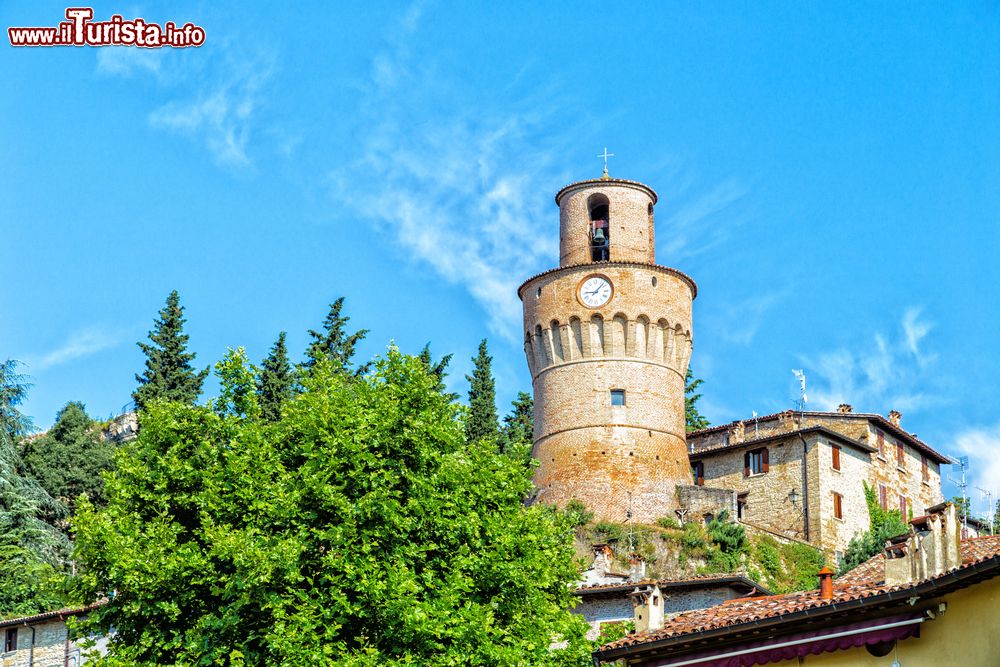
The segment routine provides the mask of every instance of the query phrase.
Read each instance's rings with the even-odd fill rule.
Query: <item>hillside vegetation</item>
[[[633,553],[646,561],[646,574],[648,578],[677,579],[708,574],[741,574],[761,584],[775,594],[810,589],[818,586],[816,572],[824,566],[825,558],[819,550],[798,542],[783,542],[765,533],[750,531],[742,524],[732,521],[723,513],[707,524],[691,522],[682,526],[673,518],[663,518],[655,525],[624,524],[607,522],[593,522],[585,508],[572,506],[569,510],[576,518],[576,548],[586,567],[593,562],[593,545],[606,543],[611,546],[615,555],[615,569],[627,572],[629,559]]]

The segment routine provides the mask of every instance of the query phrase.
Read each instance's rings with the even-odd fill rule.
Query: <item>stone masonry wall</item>
[[[677,486],[676,491],[679,505],[684,513],[684,522],[701,522],[717,516],[723,510],[727,511],[731,519],[735,519],[737,511],[736,502],[736,492],[732,489],[701,486]]]
[[[33,662],[33,667],[63,667],[67,662],[72,667],[76,667],[87,662],[80,654],[80,650],[75,641],[71,640],[68,647],[66,643],[67,629],[63,620],[53,619],[29,626],[17,626],[17,650],[10,652],[0,653],[0,667],[30,667]],[[32,626],[35,631],[34,651],[31,650],[32,638]],[[0,634],[6,633],[6,629],[0,629]]]
[[[833,469],[833,448],[837,443],[820,436],[817,440],[817,465],[810,470],[810,483],[818,488],[819,517],[816,526],[816,535],[812,536],[813,542],[823,550],[836,556],[841,555],[854,535],[868,530],[870,522],[863,490],[862,481],[867,480],[871,467],[869,454],[852,447],[842,445],[840,451],[840,471]],[[834,511],[834,492],[842,495],[842,518],[836,518]]]
[[[744,520],[776,532],[800,539],[804,538],[802,504],[800,497],[797,506],[793,505],[788,494],[794,488],[801,496],[802,486],[802,444],[796,440],[769,442],[765,444],[734,448],[703,457],[705,486],[730,489],[738,494],[746,494],[747,504],[743,516]],[[769,472],[744,477],[744,453],[748,450],[767,446],[769,453]]]
[[[665,616],[669,617],[682,612],[711,607],[740,596],[738,592],[727,586],[680,588],[672,589],[668,587],[662,590]],[[587,638],[593,640],[599,636],[601,623],[618,622],[626,622],[633,619],[633,609],[626,592],[622,592],[613,597],[585,597],[573,611],[583,616],[591,627],[587,634]]]
[[[927,461],[927,480],[923,479],[921,453],[901,440],[871,424],[869,428],[868,444],[878,448],[880,432],[884,443],[881,452],[871,457],[872,465],[867,480],[877,491],[880,484],[886,487],[887,508],[892,509],[899,509],[899,496],[906,498],[908,515],[917,516],[924,514],[926,509],[943,501],[939,465],[931,461]],[[897,460],[897,443],[903,443],[904,457],[901,466]]]

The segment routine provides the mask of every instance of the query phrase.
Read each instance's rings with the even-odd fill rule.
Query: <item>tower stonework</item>
[[[675,485],[692,483],[685,439],[685,377],[691,352],[692,302],[696,295],[696,284],[680,271],[655,264],[653,210],[658,195],[649,187],[638,182],[604,177],[567,185],[555,195],[560,211],[560,266],[528,279],[517,291],[523,303],[525,349],[534,389],[534,457],[540,461],[535,473],[536,501],[561,506],[575,498],[586,504],[600,519],[622,521],[629,515],[638,522],[652,522],[676,509]]]

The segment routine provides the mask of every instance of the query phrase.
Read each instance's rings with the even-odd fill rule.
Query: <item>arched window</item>
[[[587,199],[589,222],[588,232],[591,251],[592,261],[610,261],[610,231],[609,200],[604,194],[594,194]]]

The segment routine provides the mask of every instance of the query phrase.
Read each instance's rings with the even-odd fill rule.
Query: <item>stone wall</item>
[[[0,653],[0,667],[62,667],[67,664],[71,667],[77,667],[89,661],[81,655],[80,647],[71,639],[67,645],[67,628],[65,622],[59,619],[52,619],[32,624],[28,626],[23,625],[17,626],[17,650],[9,652]],[[0,639],[4,638],[8,628],[0,628]],[[34,631],[34,647],[32,651],[32,627]],[[106,642],[101,641],[99,646],[105,646]]]
[[[599,636],[601,624],[613,622],[625,622],[633,620],[633,608],[628,596],[630,589],[605,596],[592,595],[581,597],[581,603],[572,611],[584,617],[590,627],[586,638],[593,640]],[[682,612],[711,607],[733,598],[740,597],[741,593],[728,586],[716,586],[672,588],[668,586],[661,586],[665,618]]]
[[[880,484],[886,487],[887,508],[892,509],[899,509],[899,495],[903,496],[907,503],[907,514],[913,516],[924,514],[926,508],[936,505],[943,501],[939,464],[927,460],[927,480],[922,477],[922,454],[901,439],[883,431],[875,425],[870,425],[869,445],[877,447],[882,433],[883,446],[881,453],[872,456],[872,468],[868,476],[868,482],[877,490]],[[897,443],[903,444],[904,456],[902,466],[897,461]]]
[[[746,503],[742,518],[780,534],[801,538],[805,537],[804,528],[802,493],[802,444],[797,438],[736,447],[700,457],[704,465],[705,486],[732,490],[738,498],[745,494]],[[744,476],[744,455],[747,450],[768,448],[769,472],[748,476]],[[794,505],[789,495],[794,488],[800,496]]]
[[[724,510],[729,513],[730,518],[735,519],[737,510],[736,503],[736,492],[732,489],[690,485],[688,486],[677,486],[676,491],[679,508],[683,513],[683,519],[685,523],[690,521],[701,522],[707,521],[717,516]]]

